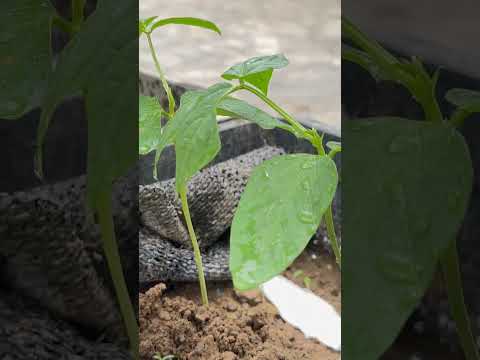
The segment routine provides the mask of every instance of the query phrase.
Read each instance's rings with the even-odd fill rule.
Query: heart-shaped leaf
[[[51,45],[51,26],[52,20],[55,15],[55,10],[49,0],[1,0],[0,5],[0,23],[2,27],[0,34],[0,118],[7,119],[16,119],[41,104],[52,66]]]
[[[333,161],[327,156],[296,154],[276,157],[263,163],[253,171],[239,204],[233,221],[230,242],[230,269],[235,287],[240,290],[255,288],[286,269],[304,249],[317,229],[324,213],[332,202],[336,189],[338,178],[336,167]]]
[[[255,123],[265,129],[281,128],[293,132],[293,130],[291,126],[285,123],[252,105],[242,100],[230,97],[225,97],[219,104],[217,108],[217,114],[219,115],[248,120]]]
[[[158,145],[161,131],[161,121],[162,111],[161,106],[157,98],[139,95],[139,154],[146,154],[156,149]]]
[[[230,83],[220,83],[210,87],[206,90],[192,91],[185,93],[182,97],[180,108],[166,126],[164,132],[161,137],[158,156],[165,145],[171,142],[175,143],[176,157],[176,185],[179,192],[184,189],[188,181],[196,172],[200,170],[214,158],[220,149],[221,144],[216,119],[216,109],[219,102],[233,87]]]
[[[476,112],[480,112],[480,92],[471,90],[463,89],[452,89],[447,92],[446,97],[447,100],[458,107],[471,113]]]
[[[269,85],[273,70],[282,68],[287,66],[289,62],[283,54],[278,54],[276,55],[255,57],[247,60],[247,61],[234,65],[222,74],[222,77],[227,80],[237,79],[248,83],[256,87],[266,95],[267,95]]]
[[[139,32],[151,34],[156,28],[168,25],[174,24],[191,26],[198,27],[213,31],[221,35],[221,32],[217,25],[210,21],[198,18],[192,17],[176,17],[157,20],[156,16],[144,20],[140,20],[139,25]]]
[[[452,127],[442,123],[421,122],[395,118],[348,121],[344,127],[349,149],[343,155],[343,228],[344,240],[349,242],[343,248],[342,285],[343,317],[349,321],[342,330],[343,354],[345,358],[372,360],[379,359],[399,333],[406,321],[421,299],[431,282],[440,257],[455,238],[465,213],[472,186],[472,168],[468,150],[463,137]]]

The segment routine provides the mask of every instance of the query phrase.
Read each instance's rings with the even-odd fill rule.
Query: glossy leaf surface
[[[336,189],[338,178],[336,167],[333,161],[327,156],[296,154],[276,157],[261,164],[252,173],[237,209],[232,226],[230,242],[230,267],[235,287],[240,290],[255,288],[286,269],[302,252],[317,229],[324,213],[332,202]]]
[[[269,84],[274,70],[286,67],[289,63],[285,56],[281,54],[276,55],[255,57],[247,60],[247,61],[234,65],[221,75],[225,80],[232,80],[236,79],[244,81],[256,87],[266,95],[268,91]]]
[[[344,137],[349,149],[342,154],[343,168],[343,238],[349,241],[343,248],[342,285],[342,316],[349,320],[342,329],[343,357],[353,359],[376,360],[390,346],[421,299],[430,284],[440,258],[456,236],[464,217],[472,186],[472,168],[468,150],[463,138],[454,128],[442,123],[419,122],[396,118],[386,118],[349,121],[345,124]]]

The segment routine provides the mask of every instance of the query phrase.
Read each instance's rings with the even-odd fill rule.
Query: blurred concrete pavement
[[[171,81],[202,86],[209,86],[220,80],[220,74],[231,65],[254,56],[282,53],[290,60],[290,66],[275,72],[271,85],[270,97],[298,119],[320,122],[321,126],[336,134],[340,134],[341,95],[340,86],[340,58],[341,54],[340,37],[340,0],[270,0],[266,1],[250,0],[233,1],[215,0],[178,0],[172,1],[140,0],[140,14],[141,18],[157,15],[162,18],[177,16],[192,16],[204,18],[215,22],[224,33],[221,37],[212,32],[196,28],[177,26],[168,26],[156,31],[153,38],[159,59]],[[155,69],[149,53],[146,41],[143,37],[140,42],[140,71],[155,75]],[[256,105],[261,104],[249,95],[240,95],[245,99],[252,100]]]

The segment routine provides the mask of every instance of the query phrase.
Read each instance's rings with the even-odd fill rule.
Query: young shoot
[[[314,129],[307,129],[268,96],[269,83],[274,71],[288,65],[288,60],[281,54],[253,58],[233,66],[221,75],[226,82],[220,82],[204,90],[188,91],[182,97],[177,111],[174,100],[170,100],[170,91],[152,45],[150,35],[157,24],[179,23],[204,27],[219,32],[214,25],[203,20],[179,18],[156,21],[156,18],[150,18],[140,23],[140,32],[147,35],[152,55],[169,100],[169,110],[162,109],[156,99],[140,97],[140,154],[156,151],[155,165],[166,145],[174,144],[176,152],[176,188],[181,200],[183,211],[193,246],[203,304],[209,304],[201,256],[190,215],[187,200],[187,185],[190,178],[213,160],[220,150],[221,145],[217,120],[217,115],[246,119],[266,129],[280,128],[310,142],[318,154],[293,154],[276,157],[263,163],[253,171],[235,214],[231,232],[230,269],[235,287],[240,290],[255,288],[285,270],[304,249],[320,225],[324,215],[327,229],[339,266],[341,262],[341,256],[335,233],[331,205],[337,188],[338,176],[332,157],[342,149],[338,142],[332,153],[326,154],[323,144],[323,137]],[[260,99],[279,115],[283,120],[274,117],[242,100],[232,97],[238,91],[247,91]],[[163,113],[170,119],[163,128],[160,122]]]
[[[424,119],[430,126],[418,122],[397,118],[369,119],[356,125],[357,137],[361,137],[364,143],[379,143],[387,134],[393,140],[387,149],[396,156],[386,155],[391,167],[409,163],[409,172],[415,172],[414,165],[407,150],[415,146],[422,150],[415,154],[421,156],[423,164],[417,171],[424,171],[429,166],[429,191],[433,190],[432,184],[442,177],[443,193],[455,192],[455,211],[451,211],[445,219],[437,224],[438,229],[433,229],[426,215],[435,210],[435,220],[441,219],[439,208],[448,208],[448,204],[432,206],[434,196],[430,195],[423,204],[416,196],[416,209],[424,210],[415,221],[428,230],[422,232],[422,239],[416,239],[414,244],[406,254],[396,254],[398,258],[403,257],[426,273],[428,268],[435,272],[437,262],[441,264],[452,312],[466,358],[470,360],[480,359],[477,345],[471,331],[471,327],[463,296],[455,236],[463,219],[471,189],[472,179],[472,168],[465,141],[455,128],[461,128],[466,118],[475,112],[480,112],[480,94],[471,90],[459,89],[451,89],[446,96],[448,101],[457,106],[450,119],[444,117],[436,97],[436,86],[439,76],[439,70],[430,75],[418,58],[398,59],[376,42],[370,39],[344,17],[342,23],[342,35],[352,46],[343,43],[342,54],[343,58],[360,66],[366,70],[378,81],[393,81],[406,87],[424,111]],[[392,333],[388,341],[392,341],[403,324],[404,318],[400,318],[392,328],[392,319],[385,315],[385,322],[378,322],[378,328],[372,331],[386,333],[396,326],[397,333]],[[395,185],[398,193],[403,189],[410,194],[427,189],[415,189],[419,182],[407,183],[408,179],[397,177]],[[430,282],[415,275],[413,298],[420,301]],[[434,176],[437,170],[432,165],[437,157],[442,159],[442,173],[452,168],[460,172],[457,176],[447,180],[443,175]],[[409,284],[389,281],[390,288],[378,291],[387,294],[409,293]],[[350,336],[347,328],[347,341],[358,344],[359,354],[365,355],[364,339],[358,335],[358,329]],[[371,245],[372,259],[380,258],[393,249],[375,245]],[[394,272],[395,266],[399,266],[393,258],[385,263],[386,271]],[[443,238],[437,235],[430,243],[429,234],[439,230],[440,234],[451,234],[450,238]],[[367,155],[375,158],[378,165],[385,157],[381,151]],[[410,301],[411,306],[402,308],[403,317],[409,316],[416,301]],[[379,354],[386,349],[382,343],[382,348],[369,348],[370,354]],[[376,277],[376,273],[365,270],[365,276]],[[382,168],[383,172],[376,180],[380,183],[387,170]],[[398,296],[395,300],[385,298],[378,301],[391,302],[398,301]],[[372,316],[380,316],[375,305]],[[361,153],[362,144],[355,149]],[[361,272],[362,268],[355,268],[356,273]],[[384,242],[385,238],[378,238],[379,242]],[[421,246],[429,246],[427,252]],[[402,196],[402,203],[408,201]],[[405,242],[411,241],[407,236]],[[447,232],[450,227],[454,231]],[[380,270],[377,277],[381,278]],[[351,296],[357,296],[351,292]]]

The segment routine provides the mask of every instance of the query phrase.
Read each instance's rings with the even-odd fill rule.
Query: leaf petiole
[[[72,0],[72,27],[74,31],[74,33],[78,32],[80,28],[84,21],[84,10],[86,1],[84,0]]]
[[[54,26],[58,27],[58,28],[66,33],[71,37],[74,33],[75,32],[72,23],[66,20],[62,17],[60,15],[56,14],[53,18],[52,22]]]
[[[158,73],[162,83],[162,85],[167,95],[168,100],[169,104],[169,110],[168,112],[171,118],[175,114],[175,106],[176,106],[174,97],[170,87],[167,81],[164,73],[158,60],[155,49],[153,45],[150,33],[145,33],[148,43],[151,54],[155,64],[156,69]]]

